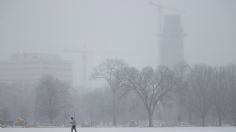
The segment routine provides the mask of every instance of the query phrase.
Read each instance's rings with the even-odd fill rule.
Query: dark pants
[[[73,130],[76,132],[77,132],[76,127],[74,124],[71,128],[71,132],[73,132]]]

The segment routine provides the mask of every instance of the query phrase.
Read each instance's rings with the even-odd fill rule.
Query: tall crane
[[[158,8],[158,21],[159,27],[158,25],[159,31],[159,33],[162,33],[162,17],[163,9],[170,10],[181,14],[185,11],[178,9],[174,8],[165,6],[163,6],[160,2],[156,3],[152,1],[150,1],[149,4]]]

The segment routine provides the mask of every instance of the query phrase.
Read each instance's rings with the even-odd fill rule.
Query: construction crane
[[[87,89],[87,70],[88,56],[87,58],[88,54],[104,54],[108,55],[117,54],[121,54],[121,52],[111,51],[96,51],[88,50],[85,42],[83,45],[83,49],[81,50],[75,50],[67,49],[63,49],[63,51],[67,53],[71,53],[82,54],[82,62],[83,60],[82,65],[83,65],[82,68],[83,69],[82,74],[82,80],[83,78],[82,83],[83,83],[82,86],[84,89]],[[123,52],[122,52],[122,54],[127,54]]]
[[[82,58],[83,62],[82,64],[83,66],[83,70],[82,77],[83,75],[82,80],[83,78],[82,82],[82,84],[83,82],[82,87],[84,87],[85,90],[87,87],[87,79],[86,81],[87,75],[87,51],[88,53],[87,48],[85,43],[83,46],[83,50],[77,50],[63,49],[64,52],[69,53],[75,53],[82,54]]]
[[[160,2],[156,3],[152,1],[150,1],[149,4],[153,6],[156,6],[158,9],[158,17],[159,29],[159,33],[162,33],[162,17],[163,9],[170,10],[181,14],[185,11],[178,9],[174,8],[165,6],[163,6]]]

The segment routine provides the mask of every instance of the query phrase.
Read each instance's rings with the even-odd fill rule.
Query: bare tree
[[[189,73],[191,69],[191,68],[188,64],[184,62],[179,62],[174,68],[174,70],[176,78],[176,85],[175,100],[175,104],[177,108],[177,121],[182,122],[184,121],[184,118],[185,112],[188,112],[189,120],[191,120],[192,109],[191,108],[191,103],[189,103],[189,98],[188,93],[189,95],[189,89],[188,85],[187,76]]]
[[[193,92],[194,92],[193,97],[195,102],[194,103],[195,108],[196,108],[200,115],[201,121],[201,125],[204,126],[205,126],[205,120],[208,112],[211,106],[211,91],[213,75],[212,68],[205,65],[196,65],[192,70],[190,73],[189,79]]]
[[[173,90],[175,83],[175,79],[174,74],[171,70],[166,67],[162,66],[159,66],[155,72],[151,67],[146,67],[144,68],[140,71],[136,69],[131,67],[127,67],[121,70],[119,74],[123,80],[122,85],[126,87],[128,87],[134,90],[142,101],[147,111],[149,123],[149,127],[153,127],[153,115],[156,108],[157,104],[162,103],[160,102],[165,100],[163,99]]]
[[[228,100],[227,98],[228,102],[229,108],[231,115],[233,123],[233,126],[236,126],[236,66],[234,65],[230,65],[226,67],[227,77],[227,84],[226,82],[228,93]]]
[[[42,77],[39,84],[36,89],[36,100],[35,113],[36,119],[47,116],[51,124],[53,124],[56,117],[62,112],[66,102],[66,98],[68,94],[68,90],[69,86],[55,78],[51,76],[45,76],[43,77]]]
[[[224,67],[215,67],[213,72],[214,76],[212,88],[211,92],[212,94],[212,98],[213,104],[215,107],[216,112],[218,119],[218,126],[222,126],[222,121],[223,115],[226,111],[227,105],[227,75],[226,71]]]
[[[116,126],[117,124],[116,108],[117,106],[117,91],[119,87],[119,83],[115,76],[115,71],[121,68],[126,66],[126,63],[125,65],[124,61],[117,59],[107,59],[101,64],[97,67],[92,75],[92,78],[96,79],[100,78],[105,80],[108,84],[112,91],[112,95],[113,113],[112,112],[113,120],[113,126]]]

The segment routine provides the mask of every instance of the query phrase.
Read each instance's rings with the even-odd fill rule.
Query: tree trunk
[[[149,127],[153,127],[153,114],[149,109],[148,112],[148,117],[149,123]]]
[[[115,91],[112,91],[113,97],[112,96],[113,100],[113,113],[112,111],[113,117],[113,119],[112,122],[113,120],[112,125],[115,126],[117,125],[116,110],[116,100]]]
[[[51,114],[49,116],[50,125],[53,125],[53,118]]]
[[[188,123],[191,124],[193,123],[192,116],[192,112],[190,110],[188,113]]]
[[[205,127],[205,118],[204,114],[201,118],[201,123],[202,127]]]
[[[218,126],[222,126],[222,115],[220,111],[218,113]]]

